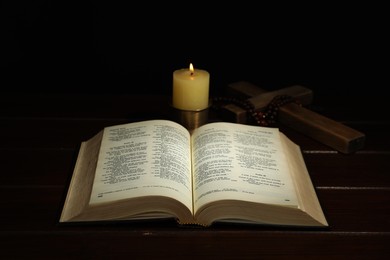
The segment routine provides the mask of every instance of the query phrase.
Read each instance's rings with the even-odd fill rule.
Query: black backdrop
[[[211,95],[219,95],[228,83],[240,80],[246,80],[270,90],[294,84],[300,84],[312,88],[315,94],[326,95],[365,95],[378,92],[388,83],[386,65],[388,61],[387,46],[386,14],[381,6],[362,4],[281,4],[265,5],[253,1],[233,3],[191,2],[180,2],[173,4],[147,2],[143,4],[132,1],[127,4],[121,3],[90,1],[78,1],[74,2],[41,0],[37,1],[3,1],[1,11],[3,42],[1,50],[1,91],[38,93],[45,92],[132,93],[147,93],[170,94],[172,73],[175,69],[187,67],[191,61],[196,67],[208,70],[211,75]]]

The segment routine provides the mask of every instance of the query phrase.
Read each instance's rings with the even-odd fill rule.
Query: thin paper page
[[[194,196],[195,210],[208,202],[225,199],[242,200],[263,203],[297,206],[297,200],[287,162],[279,136],[279,129],[244,125],[232,123],[213,123],[201,127],[195,130],[192,138],[193,146]]]
[[[180,201],[192,210],[192,193],[190,153],[190,136],[187,130],[181,126],[173,122],[161,120],[152,120],[143,122],[120,125],[105,128],[92,192],[90,202],[91,204],[141,196],[160,195],[172,197]]]

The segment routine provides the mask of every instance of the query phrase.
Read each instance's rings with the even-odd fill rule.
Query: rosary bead
[[[212,108],[218,110],[228,103],[232,103],[246,110],[248,116],[250,116],[254,122],[261,126],[272,126],[276,124],[279,110],[280,106],[282,106],[288,103],[293,102],[300,104],[290,96],[286,95],[280,95],[273,98],[273,99],[266,107],[263,111],[255,111],[254,105],[250,102],[246,100],[240,100],[236,98],[232,97],[217,97],[213,98],[213,103]]]

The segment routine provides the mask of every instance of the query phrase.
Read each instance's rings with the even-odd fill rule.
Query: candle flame
[[[194,68],[192,63],[190,63],[189,68],[191,75],[191,77],[194,73]]]

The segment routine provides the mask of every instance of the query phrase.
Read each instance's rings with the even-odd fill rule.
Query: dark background
[[[245,80],[271,90],[294,84],[300,84],[313,89],[316,95],[374,96],[383,91],[388,84],[388,33],[386,9],[382,6],[364,3],[336,4],[286,4],[278,3],[265,5],[254,1],[233,3],[217,2],[180,1],[174,4],[145,2],[145,4],[130,1],[126,3],[111,1],[11,1],[2,1],[1,14],[2,25],[1,70],[1,91],[41,93],[49,92],[124,93],[144,93],[171,94],[172,73],[175,69],[187,67],[191,61],[195,67],[208,70],[211,75],[211,95],[220,95],[227,84],[240,80]]]

